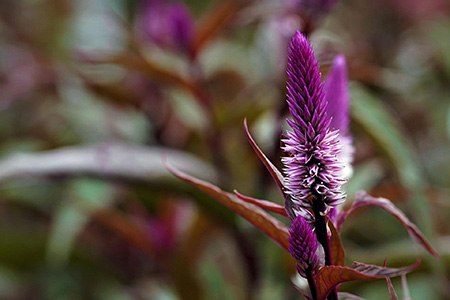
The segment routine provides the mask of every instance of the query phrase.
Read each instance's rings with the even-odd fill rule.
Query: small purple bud
[[[172,4],[168,2],[159,0],[146,0],[142,9],[142,13],[138,21],[138,27],[142,32],[145,37],[160,47],[180,51],[180,52],[187,53],[190,47],[194,31],[194,24],[191,16],[186,6],[182,3],[178,3]]]
[[[319,267],[320,262],[319,257],[319,246],[314,232],[307,220],[300,216],[298,216],[292,221],[289,233],[290,233],[288,250],[297,262],[297,270],[301,276],[306,277],[307,273],[315,274]]]
[[[315,202],[315,207],[320,207],[320,212],[326,214],[330,208],[336,206],[345,200],[345,196],[342,190],[342,185],[345,181],[342,175],[343,164],[337,159],[341,150],[337,131],[330,128],[331,119],[327,115],[327,103],[325,98],[318,64],[309,41],[298,31],[292,38],[288,50],[287,83],[287,102],[292,119],[286,120],[293,130],[287,132],[283,140],[283,148],[285,155],[282,159],[286,176],[286,192],[289,202],[286,206],[293,210],[295,215],[309,216],[307,212]]]

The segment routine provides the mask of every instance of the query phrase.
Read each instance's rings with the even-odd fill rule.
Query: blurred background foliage
[[[1,0],[0,11],[0,299],[299,299],[294,287],[294,261],[266,237],[226,209],[168,174],[163,159],[194,175],[217,184],[224,189],[280,202],[281,196],[245,139],[241,123],[246,116],[256,140],[271,159],[279,165],[279,139],[286,112],[284,93],[285,50],[289,36],[299,27],[309,34],[325,75],[336,53],[347,55],[351,85],[352,117],[351,128],[356,148],[353,178],[346,185],[349,203],[357,190],[364,189],[375,195],[391,199],[422,229],[442,255],[437,261],[412,242],[396,219],[377,209],[365,211],[345,224],[343,236],[349,260],[404,265],[422,257],[422,266],[407,278],[413,299],[448,299],[450,232],[450,4],[444,0],[342,0],[332,9],[302,9],[302,1],[248,0],[170,2],[162,0]],[[388,299],[385,281],[346,284],[343,288],[369,299]]]

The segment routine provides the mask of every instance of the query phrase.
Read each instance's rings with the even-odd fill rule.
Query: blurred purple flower
[[[296,215],[301,215],[309,219],[314,218],[309,209],[311,209],[317,213],[325,214],[332,207],[336,206],[345,200],[345,196],[341,189],[344,179],[342,175],[343,164],[337,159],[341,150],[339,142],[338,131],[330,128],[331,119],[327,115],[327,103],[325,99],[318,63],[308,40],[298,31],[292,38],[288,49],[287,84],[287,102],[292,118],[287,120],[292,130],[286,133],[283,148],[285,155],[282,159],[286,176],[286,192],[289,196],[287,206]]]
[[[290,233],[288,250],[297,262],[297,270],[301,276],[305,277],[309,274],[315,274],[319,267],[319,245],[312,227],[307,220],[300,216],[298,216],[292,221],[289,233]]]
[[[346,61],[344,55],[337,55],[333,61],[333,64],[324,84],[325,99],[328,103],[327,110],[328,115],[332,117],[331,128],[339,130],[340,135],[348,135],[349,117],[349,102],[348,85]]]
[[[354,150],[352,143],[352,139],[349,133],[349,99],[348,82],[347,67],[345,58],[342,54],[335,57],[331,70],[326,79],[324,85],[325,99],[328,103],[327,110],[327,115],[331,118],[331,129],[335,130],[339,130],[339,139],[342,146],[342,150],[338,156],[339,161],[344,165],[343,172],[343,176],[347,179],[351,177],[353,156]]]
[[[339,0],[298,0],[298,4],[300,12],[305,15],[307,15],[313,18],[317,18],[328,13],[335,5],[338,1]]]
[[[194,28],[193,20],[186,5],[182,3],[170,3],[169,1],[159,0],[145,0],[142,9],[142,13],[138,19],[138,27],[142,32],[145,38],[151,41],[161,47],[179,51],[185,53],[189,51],[192,38],[193,38]]]

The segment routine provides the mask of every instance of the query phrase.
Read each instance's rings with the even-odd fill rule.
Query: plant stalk
[[[317,300],[317,294],[316,285],[313,276],[311,268],[308,268],[305,272],[307,281],[310,289],[312,300]]]
[[[333,265],[330,248],[328,235],[327,230],[326,217],[321,213],[324,211],[325,205],[323,201],[318,196],[314,202],[313,200],[313,211],[315,216],[315,220],[314,222],[316,235],[319,242],[322,246],[324,251],[325,257],[325,265],[329,266]],[[334,287],[326,299],[330,300],[338,300],[337,291]]]

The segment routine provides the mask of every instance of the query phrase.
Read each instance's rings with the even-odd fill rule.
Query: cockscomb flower
[[[344,166],[343,171],[343,175],[347,180],[352,176],[352,165],[354,150],[352,143],[352,139],[349,133],[349,102],[348,79],[346,61],[344,55],[337,55],[334,60],[330,71],[325,81],[324,87],[325,99],[328,103],[327,110],[327,114],[331,119],[330,129],[339,130],[339,138],[342,148],[338,158]]]
[[[316,273],[319,267],[319,245],[312,227],[308,222],[308,221],[301,216],[297,216],[292,222],[289,231],[290,235],[289,240],[289,245],[288,250],[293,258],[297,261],[297,270],[301,276],[305,277]]]
[[[284,157],[281,159],[284,165],[286,194],[289,196],[286,205],[296,216],[301,215],[308,218],[314,218],[314,214],[326,214],[329,208],[337,206],[344,201],[345,196],[342,190],[342,185],[345,181],[342,175],[343,164],[337,159],[341,149],[339,142],[338,130],[332,130],[330,126],[331,120],[327,114],[327,103],[324,96],[323,86],[318,64],[309,41],[298,31],[292,38],[288,50],[287,79],[287,102],[292,119],[286,120],[293,130],[287,132],[283,140]]]

